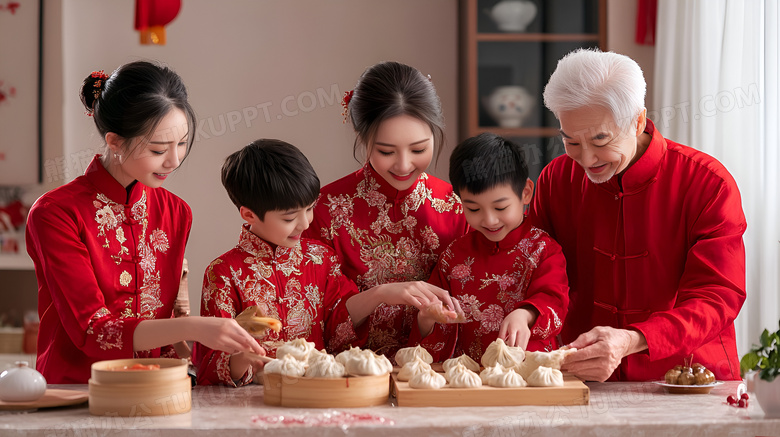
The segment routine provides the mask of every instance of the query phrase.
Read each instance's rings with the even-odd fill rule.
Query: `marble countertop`
[[[370,434],[374,437],[404,434],[409,435],[481,437],[496,436],[624,436],[692,435],[699,436],[780,436],[780,418],[766,418],[755,400],[751,400],[749,408],[737,408],[725,405],[727,395],[736,393],[738,382],[728,382],[713,389],[710,394],[686,395],[666,394],[662,388],[652,383],[587,383],[591,391],[589,405],[577,406],[467,407],[436,408],[397,407],[391,398],[385,406],[348,409],[300,409],[264,406],[263,387],[256,385],[239,388],[216,386],[197,386],[192,390],[192,410],[185,414],[151,417],[102,417],[90,415],[86,405],[28,411],[0,411],[0,436],[111,436],[142,435],[189,436],[193,435],[216,436],[257,435],[258,431],[271,431],[274,436],[311,435],[312,429],[303,423],[318,425],[317,437]],[[51,388],[87,391],[87,385],[58,385]]]

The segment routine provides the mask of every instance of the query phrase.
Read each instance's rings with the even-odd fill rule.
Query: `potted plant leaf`
[[[780,329],[775,332],[770,332],[765,328],[760,337],[760,345],[753,345],[752,349],[741,358],[740,365],[741,371],[748,381],[748,387],[752,386],[758,402],[767,417],[780,417],[780,376],[780,339]]]

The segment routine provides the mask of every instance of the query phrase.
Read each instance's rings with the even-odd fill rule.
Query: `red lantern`
[[[165,26],[171,22],[177,15],[181,7],[181,0],[136,0],[135,29],[140,32],[140,40],[141,44],[151,44],[164,45],[166,42]]]

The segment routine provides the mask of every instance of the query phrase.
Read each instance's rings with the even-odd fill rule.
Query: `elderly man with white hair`
[[[568,355],[563,368],[586,380],[638,381],[663,379],[666,371],[690,358],[713,371],[718,380],[740,379],[733,323],[745,299],[745,253],[742,236],[747,228],[736,181],[716,159],[695,149],[665,139],[647,117],[644,102],[646,86],[640,67],[630,58],[615,53],[580,49],[561,58],[545,89],[544,102],[558,120],[566,154],[553,160],[540,175],[530,213],[531,220],[560,243],[566,256],[570,287],[570,305],[561,340],[579,350]]]

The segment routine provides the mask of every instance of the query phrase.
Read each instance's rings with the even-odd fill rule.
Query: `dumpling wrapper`
[[[478,374],[470,370],[460,363],[458,363],[447,372],[446,374],[450,387],[457,388],[473,388],[482,386],[482,380]]]
[[[311,351],[315,350],[315,343],[306,341],[304,338],[298,338],[287,342],[278,348],[276,352],[276,358],[282,358],[287,355],[291,355],[300,361],[306,362]]]
[[[483,385],[489,385],[489,379],[493,376],[505,373],[506,369],[499,364],[495,364],[497,365],[491,367],[487,367],[480,372],[480,377],[483,381]]]
[[[406,363],[400,370],[397,375],[397,379],[400,381],[409,381],[415,376],[421,372],[431,370],[431,365],[419,357],[415,357],[412,361]]]
[[[359,354],[362,350],[358,347],[351,347],[351,348],[340,353],[336,355],[335,360],[346,366],[347,361],[353,357]]]
[[[409,387],[416,389],[441,389],[447,382],[443,376],[432,369],[431,370],[425,371],[418,374],[409,381]]]
[[[345,366],[337,361],[330,355],[325,355],[325,358],[318,359],[309,365],[305,372],[305,377],[334,378],[339,378],[345,376]]]
[[[495,387],[507,388],[518,387],[525,387],[528,385],[521,375],[520,375],[512,369],[508,369],[501,373],[494,374],[489,380],[489,385]]]
[[[530,387],[561,387],[564,385],[563,380],[563,376],[560,370],[542,366],[540,366],[530,374],[526,381]]]
[[[370,350],[364,350],[349,359],[345,365],[346,373],[356,376],[364,376],[388,374],[392,372],[393,367],[389,360],[383,355],[378,355]]]
[[[399,349],[396,353],[394,358],[398,366],[403,366],[407,363],[411,361],[416,357],[420,358],[427,363],[430,364],[433,362],[433,358],[431,354],[423,347],[419,345],[415,347],[410,347]]]
[[[281,358],[272,360],[264,365],[263,372],[270,374],[280,374],[284,376],[299,377],[305,374],[306,367],[305,362],[297,360],[293,355],[288,354]]]
[[[456,358],[452,358],[444,361],[443,365],[443,369],[445,373],[452,367],[460,363],[464,365],[468,369],[474,372],[480,372],[480,365],[470,357],[466,353]]]
[[[520,347],[509,347],[502,339],[498,338],[488,346],[481,359],[481,362],[484,367],[491,367],[496,365],[497,363],[506,368],[514,367],[522,363],[525,357],[525,351]]]

